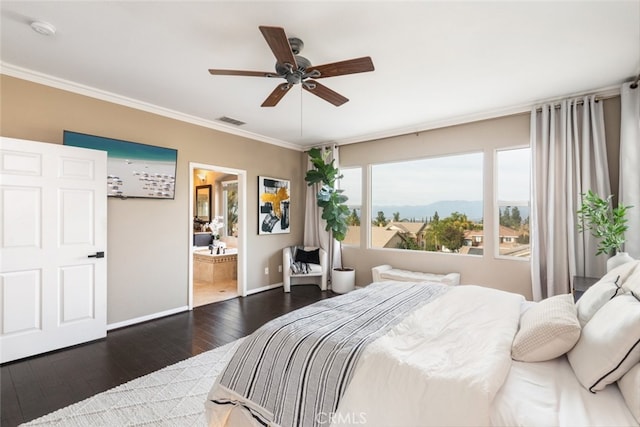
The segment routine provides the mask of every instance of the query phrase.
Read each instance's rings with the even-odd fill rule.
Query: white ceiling
[[[348,143],[410,132],[518,111],[524,111],[537,101],[614,88],[640,73],[640,1],[512,1],[496,2],[394,1],[316,2],[173,1],[137,2],[113,1],[1,1],[1,72],[119,102],[288,147],[305,147],[324,142]],[[257,26],[279,26],[306,43],[302,54],[316,65],[369,55],[376,69],[372,72],[323,79],[322,83],[351,100],[338,108],[295,86],[274,109],[259,106],[281,80],[252,77],[210,76],[208,68],[273,71],[275,60]],[[35,33],[28,24],[37,19],[53,24],[58,32],[49,38]],[[216,120],[224,115],[247,123],[238,128]]]

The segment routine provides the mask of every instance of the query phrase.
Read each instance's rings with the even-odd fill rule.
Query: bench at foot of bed
[[[394,268],[390,265],[381,265],[372,268],[373,282],[386,281],[421,282],[435,282],[450,285],[458,285],[460,282],[460,274],[458,273],[439,274],[406,270],[398,269]]]

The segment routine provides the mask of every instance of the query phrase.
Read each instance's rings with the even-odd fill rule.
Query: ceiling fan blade
[[[291,88],[293,85],[286,83],[282,83],[276,87],[272,93],[265,99],[261,106],[264,107],[275,107],[278,103]]]
[[[314,71],[318,71],[321,74],[318,76],[314,75],[310,76],[315,79],[320,78],[331,77],[350,74],[373,71],[374,70],[374,66],[370,57],[362,57],[358,58],[326,64],[307,68],[306,73],[311,75]]]
[[[283,28],[277,27],[259,26],[259,28],[277,60],[277,64],[290,64],[295,70],[297,67],[296,61],[287,37]]]
[[[241,76],[264,77],[278,77],[278,75],[272,72],[249,71],[237,70],[212,69],[211,69],[209,69],[209,73],[213,75]]]
[[[343,96],[323,85],[315,81],[311,80],[306,80],[302,85],[303,88],[313,94],[323,99],[336,106],[339,106],[349,101],[349,99]]]

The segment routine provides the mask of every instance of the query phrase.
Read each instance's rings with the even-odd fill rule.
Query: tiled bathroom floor
[[[237,289],[237,280],[233,279],[231,280],[220,281],[212,285],[209,283],[198,281],[194,281],[194,293],[193,306],[195,307],[236,297],[238,296]]]

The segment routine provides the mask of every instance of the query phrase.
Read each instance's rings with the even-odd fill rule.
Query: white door
[[[0,137],[0,364],[9,361],[100,338],[106,336],[106,235],[107,229],[106,152],[66,146]]]

